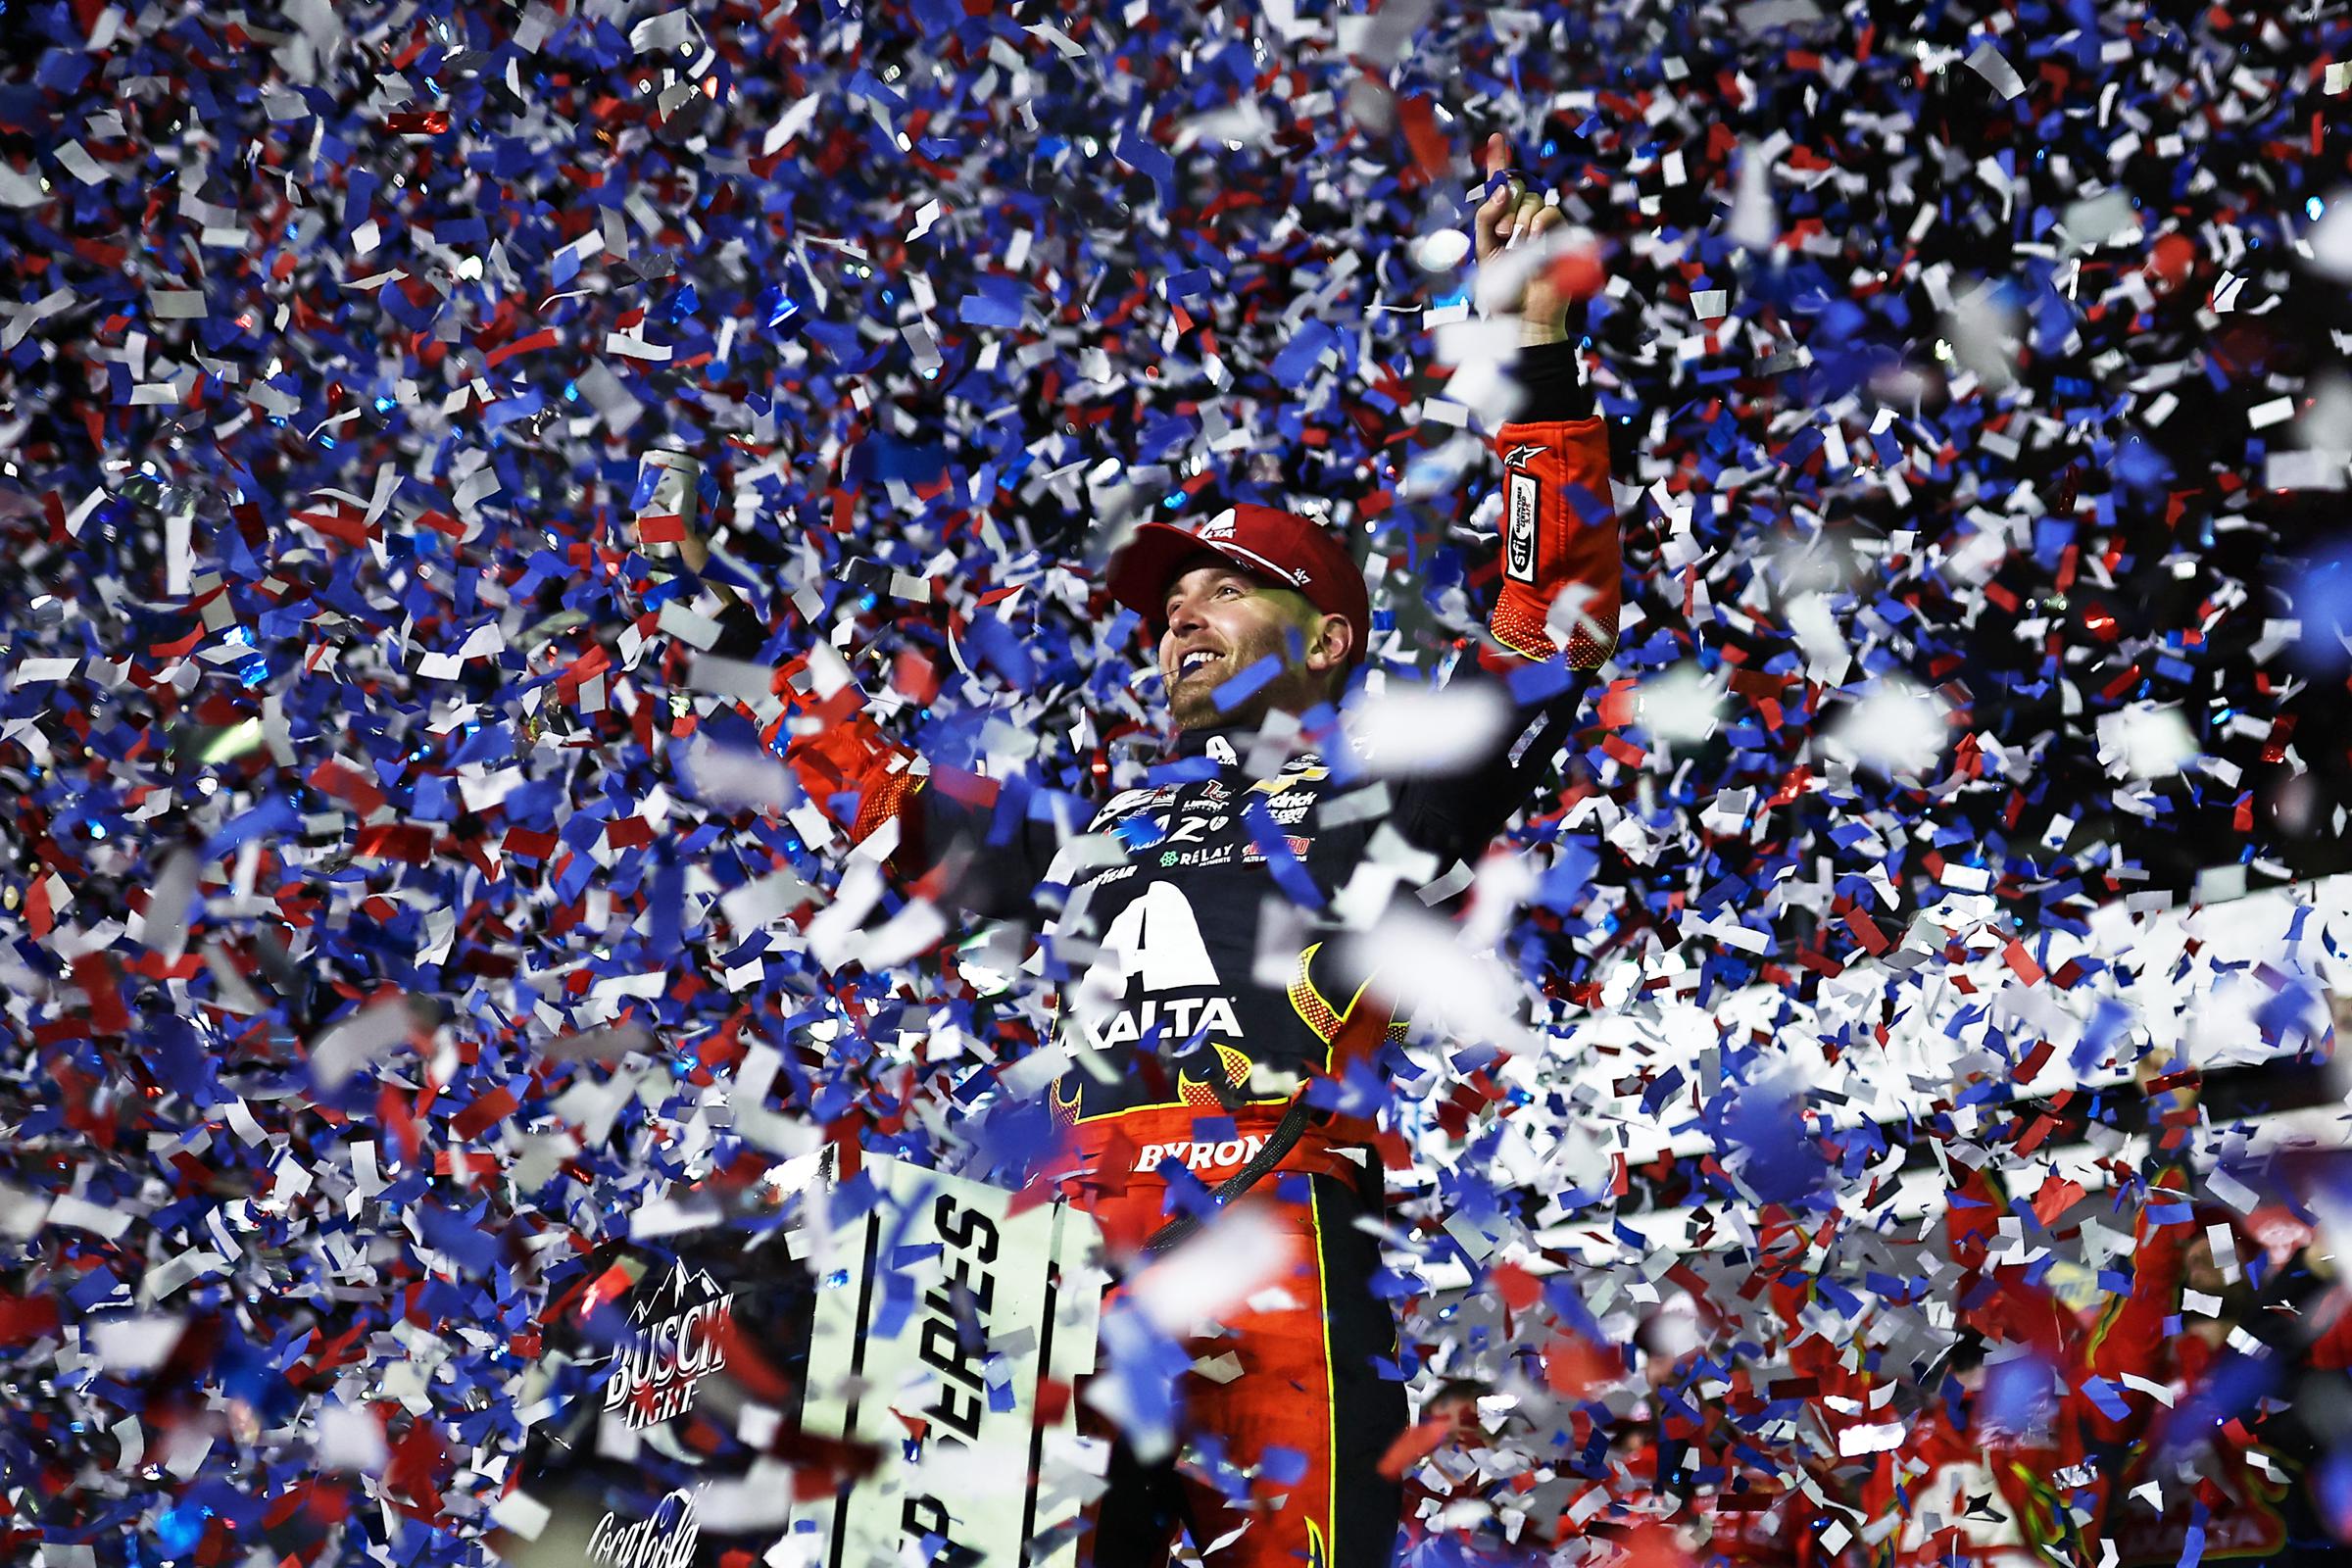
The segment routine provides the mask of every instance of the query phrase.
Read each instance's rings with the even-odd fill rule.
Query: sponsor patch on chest
[[[1302,820],[1315,804],[1316,796],[1310,791],[1286,791],[1268,798],[1265,804],[1269,815],[1276,823],[1286,826],[1295,826]]]

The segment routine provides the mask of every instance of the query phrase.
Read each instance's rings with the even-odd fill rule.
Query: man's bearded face
[[[1167,629],[1159,640],[1158,661],[1173,716],[1181,728],[1226,725],[1256,726],[1275,709],[1298,712],[1329,697],[1331,670],[1308,667],[1309,629],[1319,617],[1300,594],[1271,585],[1232,564],[1206,561],[1181,573],[1167,591]],[[1279,673],[1229,709],[1217,708],[1217,689],[1270,656],[1282,666]]]

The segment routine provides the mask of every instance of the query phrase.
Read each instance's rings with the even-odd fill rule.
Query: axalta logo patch
[[[1184,1141],[1147,1144],[1141,1147],[1133,1172],[1147,1174],[1156,1171],[1164,1161],[1173,1160],[1194,1172],[1212,1170],[1243,1163],[1255,1156],[1263,1148],[1263,1136],[1252,1136],[1222,1141]]]
[[[1220,995],[1203,998],[1146,999],[1139,1006],[1123,1009],[1099,1031],[1089,1031],[1100,1048],[1138,1042],[1158,1025],[1167,1040],[1185,1041],[1203,1031],[1213,1031],[1229,1038],[1241,1038],[1245,1033],[1231,1000]]]

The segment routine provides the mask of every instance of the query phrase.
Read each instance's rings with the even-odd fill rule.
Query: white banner
[[[872,1445],[884,1454],[878,1468],[840,1496],[796,1506],[791,1528],[765,1560],[774,1568],[899,1568],[905,1547],[934,1537],[956,1548],[938,1560],[999,1568],[1057,1568],[1073,1560],[1072,1523],[1083,1499],[1071,1484],[1036,1487],[1037,1477],[1100,1473],[1074,1430],[1075,1399],[1063,1396],[1051,1420],[1040,1416],[1040,1379],[1068,1388],[1095,1367],[1100,1277],[1090,1263],[1097,1233],[1091,1218],[1058,1202],[1013,1213],[1011,1193],[889,1159],[867,1155],[861,1165],[884,1200],[854,1222],[830,1226],[813,1322],[802,1430],[811,1435]],[[814,1232],[795,1236],[796,1253],[809,1250]]]

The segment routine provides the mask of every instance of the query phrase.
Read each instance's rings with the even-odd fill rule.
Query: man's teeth
[[[1185,655],[1180,662],[1180,673],[1187,673],[1212,660],[1214,655],[1205,651],[1195,651]]]

